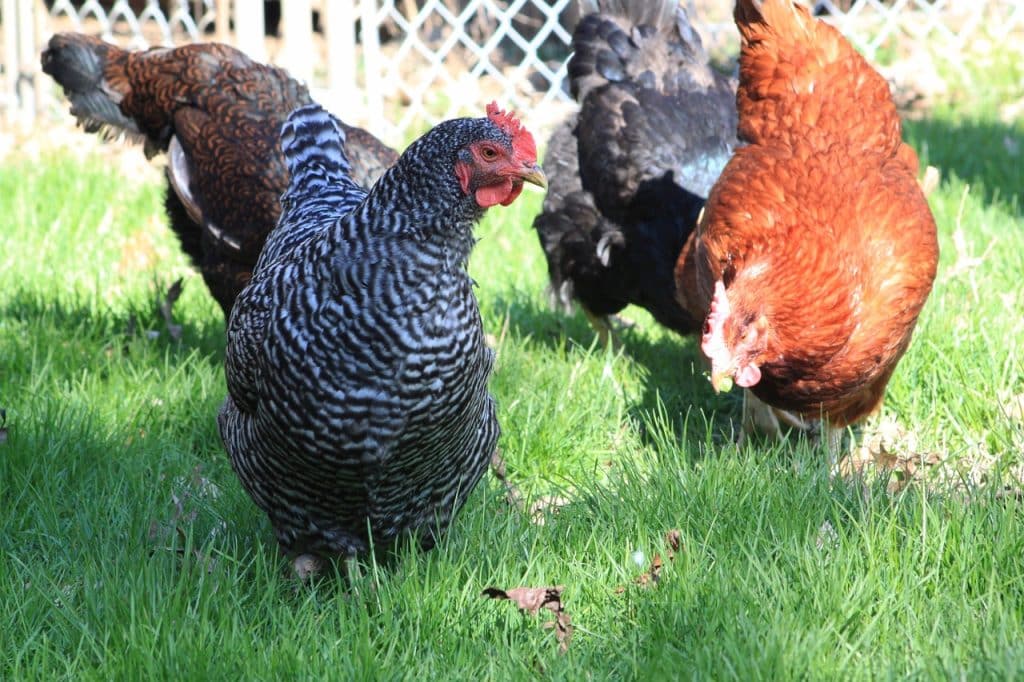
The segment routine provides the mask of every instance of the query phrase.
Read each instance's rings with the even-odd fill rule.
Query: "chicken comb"
[[[510,136],[515,156],[523,162],[536,163],[536,145],[532,135],[515,115],[513,111],[502,111],[495,100],[487,105],[486,110],[488,119],[496,125],[504,132]]]
[[[510,136],[515,137],[523,128],[522,124],[516,117],[513,111],[506,112],[500,109],[496,101],[493,101],[487,105],[486,110],[488,118]]]

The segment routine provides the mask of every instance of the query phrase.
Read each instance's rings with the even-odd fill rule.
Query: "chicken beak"
[[[535,164],[524,164],[524,171],[520,174],[520,178],[525,182],[530,183],[547,190],[548,184],[547,177],[539,165]]]
[[[729,392],[733,387],[733,378],[729,372],[720,371],[718,372],[713,372],[711,376],[711,382],[713,389],[716,393],[725,392]]]

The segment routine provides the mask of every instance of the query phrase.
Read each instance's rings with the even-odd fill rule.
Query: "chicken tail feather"
[[[347,178],[352,168],[344,150],[345,134],[332,115],[327,112],[318,104],[310,104],[294,110],[282,126],[281,142],[291,179],[291,188],[322,180],[339,181],[342,177]]]
[[[277,225],[268,236],[256,267],[257,271],[314,234],[321,228],[323,221],[332,222],[348,214],[362,201],[367,192],[350,177],[351,166],[345,150],[346,137],[340,122],[318,104],[312,103],[293,110],[281,128],[281,146],[290,176],[289,186],[281,198],[282,212]]]
[[[633,80],[645,73],[664,70],[665,42],[648,40],[655,36],[666,36],[675,33],[668,42],[681,53],[668,58],[678,62],[680,67],[691,64],[706,68],[707,58],[700,38],[677,0],[650,0],[642,3],[632,0],[599,0],[593,13],[584,16],[574,32],[573,41],[574,56],[569,65],[570,88],[577,101],[582,101],[590,90],[610,82]]]
[[[137,137],[140,132],[134,121],[121,111],[119,104],[129,92],[126,79],[112,74],[123,73],[129,53],[113,45],[93,37],[75,33],[58,33],[51,38],[47,47],[41,54],[41,69],[60,84],[71,102],[71,113],[76,117],[87,132],[98,133],[108,136],[115,136],[123,132]]]

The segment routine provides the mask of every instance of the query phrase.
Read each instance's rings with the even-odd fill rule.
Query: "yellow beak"
[[[548,183],[546,176],[540,166],[536,164],[528,167],[520,176],[523,181],[536,185],[544,189],[547,189]]]
[[[729,392],[733,387],[733,379],[731,374],[727,372],[720,372],[711,374],[711,382],[713,389],[716,393],[725,392]]]

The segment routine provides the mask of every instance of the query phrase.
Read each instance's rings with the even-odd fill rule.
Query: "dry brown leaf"
[[[635,578],[633,582],[642,587],[646,587],[659,583],[661,576],[661,572],[665,564],[660,554],[655,554],[648,570]],[[664,539],[667,546],[666,556],[668,562],[673,562],[676,554],[682,546],[682,535],[680,530],[673,529],[665,533]],[[619,595],[625,591],[625,586],[619,586],[613,591]],[[642,552],[638,551],[636,560],[639,565],[642,561]]]
[[[557,616],[554,621],[546,622],[543,627],[548,628],[554,628],[560,651],[566,652],[570,643],[573,631],[570,615],[565,611],[561,599],[564,586],[538,588],[522,587],[505,590],[494,587],[489,587],[483,590],[482,595],[494,599],[502,599],[512,601],[521,611],[536,616],[542,608],[549,610]]]
[[[887,491],[891,493],[901,492],[914,482],[922,480],[930,470],[944,463],[946,456],[939,452],[920,452],[917,435],[890,419],[884,419],[868,433],[863,434],[861,444],[856,450],[845,456],[838,463],[839,474],[843,477],[873,473],[888,477]]]
[[[677,552],[680,550],[682,541],[682,535],[680,530],[676,529],[672,529],[666,533],[665,538],[666,544],[671,548],[671,552],[669,553],[670,559],[674,558],[673,552]]]
[[[656,584],[660,579],[660,575],[663,564],[662,558],[659,554],[655,554],[648,571],[638,576],[634,581],[642,587],[646,587],[652,584]]]

